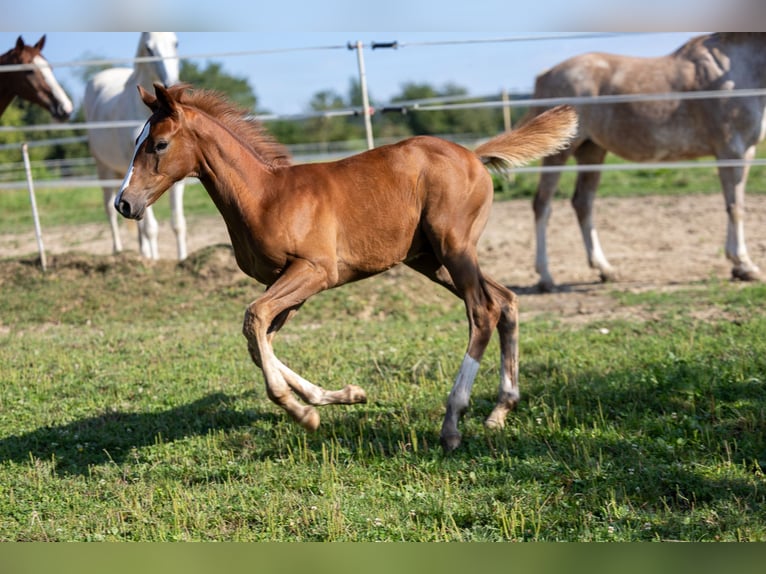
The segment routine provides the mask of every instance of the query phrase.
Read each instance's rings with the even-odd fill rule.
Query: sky
[[[333,90],[346,97],[352,79],[359,79],[357,52],[346,47],[348,43],[362,42],[367,83],[372,102],[381,105],[400,93],[403,85],[409,82],[426,83],[438,88],[453,83],[466,88],[472,96],[497,95],[503,88],[512,93],[530,93],[536,74],[568,57],[590,51],[603,51],[638,56],[661,56],[669,53],[696,34],[689,32],[668,32],[607,34],[542,32],[418,32],[404,31],[382,32],[177,32],[179,43],[179,55],[203,66],[209,61],[220,62],[227,73],[247,79],[258,99],[258,110],[281,115],[299,114],[308,110],[311,97],[321,90]],[[85,87],[78,76],[85,61],[97,59],[130,59],[136,54],[140,32],[53,32],[47,32],[43,53],[54,68],[54,73],[78,107]],[[5,32],[0,32],[0,50],[10,49],[20,34],[29,45],[35,43],[44,32]],[[397,49],[371,49],[372,42],[399,42]],[[133,65],[128,62],[113,65]]]
[[[48,35],[44,53],[77,106],[84,89],[71,62],[92,58],[131,58],[135,53],[141,29],[172,30],[179,34],[179,54],[203,65],[208,60],[220,62],[227,73],[246,78],[258,97],[259,109],[282,115],[304,113],[313,94],[329,89],[346,96],[352,78],[358,78],[357,52],[345,49],[299,50],[312,47],[341,46],[362,40],[368,87],[374,103],[385,103],[408,82],[427,83],[439,88],[452,81],[478,96],[500,92],[529,92],[538,72],[580,52],[603,51],[639,56],[660,56],[671,52],[699,30],[757,31],[766,29],[766,4],[761,0],[418,0],[206,0],[67,0],[14,1],[0,23],[0,49],[10,48],[20,32],[32,44],[45,31]],[[426,42],[446,42],[585,32],[622,33],[612,37],[437,45],[422,44]],[[370,43],[398,41],[401,48],[371,50]],[[292,49],[281,53],[255,53],[251,52]]]

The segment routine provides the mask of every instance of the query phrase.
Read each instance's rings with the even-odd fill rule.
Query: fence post
[[[32,212],[36,237],[39,251],[42,270],[45,272],[47,269],[46,259],[38,213],[30,163],[28,152],[28,143],[22,143],[22,152],[26,175]]]
[[[512,129],[511,113],[511,109],[509,105],[508,105],[510,100],[508,91],[504,87],[501,93],[501,97],[503,104],[503,109],[504,127],[506,132],[510,132]]]
[[[368,149],[372,149],[374,144],[371,121],[370,109],[363,54],[363,45],[361,41],[357,41],[355,46],[357,54],[360,81],[365,129]]]

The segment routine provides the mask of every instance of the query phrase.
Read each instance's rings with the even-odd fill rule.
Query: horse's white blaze
[[[50,87],[57,101],[59,101],[63,109],[66,114],[71,114],[73,110],[73,104],[65,92],[56,79],[49,64],[46,59],[39,55],[37,55],[33,60],[33,64],[39,69],[49,87]]]
[[[138,138],[129,168],[118,193],[115,199],[115,206],[117,206],[121,198],[123,192],[129,185],[134,169],[134,162],[139,148],[148,137],[150,130],[150,123],[147,121]]]

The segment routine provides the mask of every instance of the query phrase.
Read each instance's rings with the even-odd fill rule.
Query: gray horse
[[[699,99],[660,99],[622,103],[577,105],[580,126],[578,135],[564,151],[543,160],[543,166],[561,166],[573,155],[579,165],[601,165],[608,151],[634,162],[683,160],[713,155],[719,160],[749,160],[754,158],[756,145],[765,137],[766,95]],[[703,91],[727,91],[766,88],[766,33],[714,33],[693,38],[670,55],[654,58],[641,58],[589,52],[569,59],[537,76],[534,98],[572,97]],[[725,248],[726,257],[733,263],[732,277],[743,280],[761,280],[761,273],[748,254],[744,237],[745,187],[749,168],[744,166],[718,168],[728,215],[728,224]],[[572,203],[577,215],[590,266],[599,270],[602,281],[613,280],[617,274],[604,255],[593,220],[593,204],[601,173],[595,170],[578,172]],[[546,229],[560,172],[546,172],[541,175],[534,201],[537,243],[536,264],[541,290],[551,290],[555,285],[547,264]],[[530,110],[533,115],[541,112],[540,108]]]

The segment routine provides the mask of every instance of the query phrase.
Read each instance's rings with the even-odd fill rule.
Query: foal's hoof
[[[732,270],[732,279],[737,280],[750,282],[754,282],[763,281],[763,275],[757,267],[746,268],[742,267],[734,267]]]
[[[317,410],[311,406],[306,406],[301,414],[296,417],[296,421],[305,429],[311,432],[315,432],[318,428],[320,424],[320,416]]]
[[[461,434],[455,434],[441,435],[440,438],[441,445],[445,453],[449,453],[455,450],[460,446],[461,442]]]
[[[366,403],[367,399],[366,392],[360,387],[352,384],[348,384],[344,389],[345,395],[346,393],[347,403],[348,404]]]

